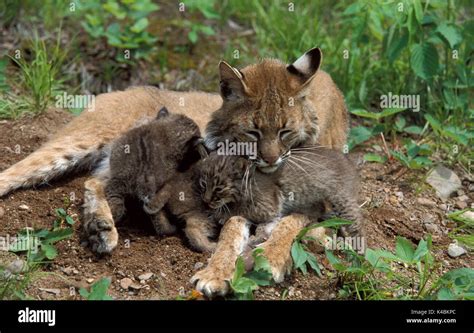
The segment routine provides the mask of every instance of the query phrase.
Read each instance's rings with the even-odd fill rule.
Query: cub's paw
[[[94,217],[85,225],[85,230],[88,242],[89,245],[94,252],[101,254],[111,253],[113,249],[117,246],[118,242],[118,233],[116,228],[113,223],[105,219]]]
[[[208,297],[211,298],[215,296],[224,296],[230,291],[229,282],[232,278],[233,274],[232,270],[226,272],[219,267],[208,266],[195,274],[191,279],[191,283],[195,285],[197,290],[204,294]]]
[[[258,247],[263,248],[263,256],[268,260],[272,273],[273,279],[276,283],[280,283],[284,281],[285,276],[291,274],[292,264],[292,260],[291,256],[290,249],[282,249],[278,247],[278,244],[271,244],[267,241]]]

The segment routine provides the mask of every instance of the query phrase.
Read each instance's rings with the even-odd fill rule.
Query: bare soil
[[[37,228],[50,228],[55,218],[55,209],[64,206],[64,199],[74,193],[76,199],[67,211],[76,220],[74,237],[57,243],[59,254],[55,261],[42,268],[45,274],[39,274],[26,292],[34,299],[80,299],[76,289],[88,286],[102,277],[110,277],[112,281],[110,293],[115,299],[174,299],[180,295],[188,294],[193,290],[189,280],[196,270],[207,263],[208,256],[191,251],[182,237],[157,238],[146,218],[140,215],[132,215],[133,223],[125,223],[119,226],[120,244],[111,256],[97,257],[87,248],[81,246],[81,231],[80,212],[83,201],[83,183],[88,175],[68,175],[60,180],[36,189],[19,190],[0,200],[0,235],[13,235],[27,226]],[[425,171],[416,172],[403,169],[394,160],[384,164],[362,163],[360,172],[362,185],[360,197],[367,223],[369,247],[393,249],[397,235],[408,238],[416,244],[427,233],[426,226],[428,222],[434,230],[434,255],[442,264],[441,270],[445,271],[458,267],[473,267],[472,254],[467,254],[454,259],[447,256],[447,248],[451,240],[447,234],[455,225],[446,218],[445,211],[440,208],[442,202],[435,196],[433,190],[423,182]],[[48,135],[72,119],[73,115],[61,110],[49,110],[43,114],[14,121],[0,121],[0,171],[27,156],[47,140]],[[324,255],[318,254],[318,260],[323,264],[323,277],[295,272],[280,285],[261,288],[256,293],[257,299],[321,299],[334,299],[337,294],[337,282]],[[463,192],[469,196],[468,205],[472,205],[474,193],[469,192],[470,178],[459,170],[455,170],[463,180]],[[126,277],[135,281],[134,289],[123,290],[120,286],[120,280]],[[427,207],[416,202],[419,197],[427,198],[436,203],[435,207]],[[150,279],[141,283],[137,277],[144,273],[154,273]],[[60,293],[56,295],[40,288],[60,289]],[[455,197],[444,204],[455,206],[459,199]],[[363,152],[355,152],[356,157]]]

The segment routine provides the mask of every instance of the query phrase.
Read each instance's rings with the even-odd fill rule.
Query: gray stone
[[[59,296],[60,294],[60,289],[50,288],[40,288],[38,289],[47,293],[52,294],[56,296]]]
[[[147,272],[149,273],[145,273],[138,276],[138,279],[141,281],[146,281],[150,279],[154,274],[151,272]]]
[[[121,288],[126,290],[133,284],[133,280],[132,280],[129,278],[124,278],[120,280],[120,284],[119,282]]]
[[[198,270],[200,269],[205,265],[201,262],[196,262],[194,266],[194,270]]]
[[[16,259],[7,266],[7,270],[14,274],[16,274],[21,273],[24,268],[25,264],[23,260],[19,259]]]
[[[420,197],[421,198],[417,198],[417,203],[427,207],[435,207],[436,205],[436,203],[432,200],[426,198]]]
[[[457,191],[461,186],[461,181],[457,175],[451,170],[441,165],[439,165],[429,173],[427,179],[426,178],[427,183],[431,185],[436,191],[437,196],[443,200],[447,200],[453,192]]]
[[[441,231],[438,225],[433,223],[427,223],[429,224],[425,224],[425,228],[427,232],[434,235],[435,234],[440,234],[441,232]]]
[[[30,207],[25,204],[23,204],[18,207],[20,210],[29,211],[30,209]]]
[[[460,256],[466,253],[466,251],[463,247],[459,246],[456,242],[452,243],[448,246],[448,255],[453,258],[459,257]]]

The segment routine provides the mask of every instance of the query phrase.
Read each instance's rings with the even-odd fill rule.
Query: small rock
[[[60,289],[50,288],[39,288],[39,290],[43,291],[50,294],[54,294],[55,296],[59,296],[60,294]]]
[[[467,211],[463,213],[460,216],[460,217],[474,221],[474,211]]]
[[[63,273],[65,273],[67,275],[72,275],[73,273],[73,269],[70,267],[65,267],[67,268],[63,268],[61,269]]]
[[[160,275],[164,278],[167,276],[164,272],[161,272]]]
[[[5,215],[5,209],[2,207],[0,207],[0,219],[4,217],[3,216]]]
[[[90,284],[94,282],[94,279],[93,278],[89,278],[85,280],[87,281],[86,282]]]
[[[24,261],[20,259],[16,259],[7,266],[7,270],[14,274],[16,274],[21,273],[25,265]]]
[[[117,274],[123,277],[127,276],[126,275],[123,271],[119,270],[118,272],[117,270]]]
[[[295,288],[292,286],[288,288],[288,297],[293,297],[295,293]]]
[[[196,262],[194,266],[194,270],[198,270],[202,268],[204,265],[204,263],[200,262]]]
[[[126,290],[133,284],[133,280],[132,280],[129,278],[124,278],[120,280],[120,284],[119,282],[121,288]]]
[[[146,281],[150,279],[154,274],[151,272],[147,272],[149,273],[145,273],[138,276],[138,279],[141,281]]]
[[[389,200],[392,205],[396,205],[398,204],[398,200],[396,196],[391,195],[389,199]]]
[[[26,211],[30,210],[30,207],[25,204],[23,204],[18,207],[21,211],[22,210]]]
[[[444,200],[448,199],[452,193],[458,190],[461,186],[461,181],[457,175],[451,170],[441,165],[439,165],[429,173],[427,179],[426,178],[427,183],[431,185],[436,191],[437,196]]]
[[[474,182],[473,184],[469,184],[468,189],[470,192],[474,192]]]
[[[459,257],[460,256],[466,253],[466,251],[463,247],[459,246],[456,242],[452,243],[448,246],[448,255],[453,258]]]
[[[438,225],[433,223],[427,223],[429,224],[425,224],[425,228],[428,233],[433,234],[440,234],[441,232],[441,231]]]
[[[129,287],[130,289],[139,290],[144,286],[140,286],[142,285],[136,283],[132,283]]]
[[[403,192],[399,191],[398,191],[394,193],[396,197],[400,200],[403,200],[404,196]]]
[[[446,204],[442,203],[444,204],[440,204],[439,207],[441,210],[446,211],[447,211],[448,208]]]
[[[80,274],[78,273],[80,272],[76,269],[73,269],[73,271],[72,271],[74,275]]]
[[[436,203],[435,202],[431,200],[426,198],[421,197],[417,199],[417,203],[424,206],[429,207],[435,207],[436,205]]]
[[[423,218],[422,222],[425,224],[431,224],[437,221],[436,215],[435,217],[433,214],[426,214]]]
[[[467,208],[467,203],[464,201],[456,201],[455,206],[460,209],[462,210],[463,209]]]
[[[458,201],[466,202],[470,199],[469,198],[468,196],[464,194],[465,195],[462,195],[458,197]]]

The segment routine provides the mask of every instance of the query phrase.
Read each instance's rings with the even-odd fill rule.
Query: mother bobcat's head
[[[257,142],[257,158],[255,162],[261,171],[269,173],[275,171],[288,155],[291,148],[302,145],[314,144],[319,136],[318,123],[315,111],[310,101],[306,98],[310,92],[310,83],[318,70],[322,59],[322,54],[319,48],[314,48],[307,52],[292,64],[288,65],[273,59],[265,59],[261,63],[248,66],[240,70],[232,67],[225,62],[220,62],[220,88],[223,101],[222,107],[214,113],[207,127],[206,143],[209,148],[216,149],[220,142],[230,141],[245,142]]]

